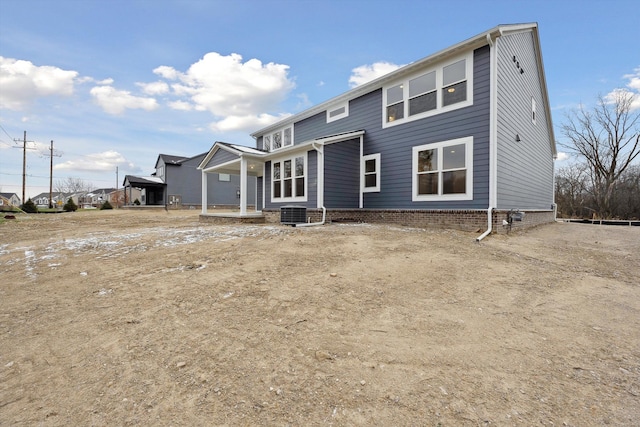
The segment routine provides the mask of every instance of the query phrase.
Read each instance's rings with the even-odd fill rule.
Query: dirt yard
[[[0,426],[228,425],[309,426],[397,425],[414,426],[554,425],[559,426],[639,425],[640,418],[640,228],[557,223],[517,234],[492,236],[477,244],[473,233],[364,224],[337,224],[304,228],[269,225],[224,226],[198,223],[198,212],[89,211],[68,214],[24,216],[0,224]]]

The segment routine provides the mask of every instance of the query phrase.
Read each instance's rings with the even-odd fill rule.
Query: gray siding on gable
[[[360,176],[360,146],[359,139],[356,139],[328,145],[324,147],[324,186],[325,190],[324,197],[324,206],[327,208],[359,208]]]
[[[319,137],[357,130],[365,130],[364,141],[364,155],[381,153],[381,191],[377,193],[364,193],[364,208],[377,209],[486,209],[488,205],[489,153],[490,52],[487,46],[474,51],[474,104],[468,107],[383,129],[382,124],[382,90],[377,90],[350,101],[348,117],[326,124],[326,113],[320,113],[295,124],[294,135],[296,144]],[[412,202],[412,147],[429,143],[434,143],[473,135],[474,141],[473,165],[474,173],[474,196],[472,201],[452,201]],[[325,159],[325,199],[330,189],[328,183],[332,178],[328,169],[330,160]],[[359,175],[356,184],[359,186]]]
[[[497,42],[498,62],[497,106],[498,116],[497,130],[498,134],[497,173],[497,209],[551,209],[553,201],[553,169],[554,165],[549,128],[546,118],[540,77],[536,63],[533,35],[530,31],[500,37]],[[536,124],[532,124],[531,109],[531,98],[536,101]],[[516,135],[520,137],[520,142],[516,142]],[[520,72],[518,65],[524,72]]]
[[[211,167],[220,165],[236,160],[238,160],[239,156],[223,149],[218,149],[213,156],[207,163],[203,169],[206,169]]]

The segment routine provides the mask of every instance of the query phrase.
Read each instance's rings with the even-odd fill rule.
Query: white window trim
[[[304,152],[284,157],[273,159],[271,163],[270,181],[269,185],[271,186],[270,197],[271,203],[296,202],[307,202],[309,177],[308,164],[308,152]],[[281,194],[284,194],[284,189],[282,185],[284,181],[284,162],[291,159],[292,165],[292,173],[295,169],[295,159],[298,157],[303,157],[304,167],[304,196],[300,197],[300,196],[274,198],[273,184],[274,182],[274,164],[279,162],[281,165],[281,179],[280,177],[281,185]],[[296,177],[293,174],[292,178],[295,182]]]
[[[473,51],[466,54],[457,56],[432,68],[424,69],[419,72],[410,75],[401,80],[396,81],[383,87],[382,94],[382,127],[385,128],[402,124],[466,107],[473,105]],[[411,116],[409,116],[409,81],[436,70],[436,86],[437,106],[435,109]],[[443,107],[442,102],[443,76],[443,68],[458,61],[466,59],[465,66],[465,74],[467,85],[467,100]],[[387,89],[400,84],[403,84],[403,97],[404,117],[387,123]]]
[[[466,137],[413,147],[412,150],[412,202],[429,201],[456,201],[473,200],[473,136]],[[438,149],[438,173],[442,174],[442,163],[443,159],[442,152],[442,148],[453,145],[458,145],[465,144],[466,188],[466,193],[462,194],[442,194],[443,179],[438,179],[439,191],[439,195],[418,195],[418,152],[427,149]]]
[[[536,125],[537,118],[536,103],[535,98],[532,97],[531,100],[531,114],[532,124]]]
[[[328,123],[339,120],[343,118],[345,118],[349,116],[349,103],[348,101],[344,103],[336,106],[326,111],[326,122]],[[336,110],[341,109],[339,108],[344,108],[344,112],[340,114],[335,115],[331,118],[330,113]]]
[[[365,193],[370,192],[380,192],[380,180],[381,176],[380,171],[380,163],[381,157],[380,153],[375,153],[377,154],[372,154],[363,156],[361,162],[361,191]],[[376,161],[376,172],[375,170],[376,178],[376,187],[365,187],[365,176],[366,172],[365,167],[366,161],[373,159]]]
[[[270,137],[270,142],[268,152],[276,152],[285,148],[291,147],[295,145],[294,140],[294,125],[292,124],[289,126],[285,126],[281,128],[277,129],[262,136],[263,140],[262,143],[264,148],[264,140],[265,136]],[[273,135],[279,132],[282,134],[282,144],[278,149],[273,149]],[[289,128],[291,129],[291,145],[284,145],[284,131]]]
[[[231,181],[230,174],[224,173],[218,173],[218,181],[221,182],[229,182]]]

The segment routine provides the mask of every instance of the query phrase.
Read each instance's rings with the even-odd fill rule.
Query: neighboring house
[[[13,207],[20,207],[21,204],[20,199],[17,194],[13,193],[2,192],[0,195],[0,210],[9,209]]]
[[[325,208],[327,219],[391,222],[420,226],[436,225],[486,231],[480,238],[492,231],[502,231],[504,222],[521,219],[519,227],[554,221],[554,162],[556,152],[537,23],[499,26],[360,86],[330,100],[255,132],[256,149],[216,142],[199,167],[203,175],[222,172],[240,175],[241,187],[248,185],[247,176],[257,176],[259,208],[269,221],[278,221],[282,206],[305,206],[307,216],[317,220]],[[241,214],[246,212],[246,203],[241,203]]]
[[[113,191],[108,195],[110,203],[116,208],[124,206],[129,205],[137,200],[140,201],[142,198],[141,190],[138,188],[127,187],[129,188],[121,188]]]
[[[192,157],[187,157],[159,154],[155,166],[155,173],[146,177],[135,177],[128,174],[125,178],[125,187],[127,192],[132,188],[141,188],[142,194],[141,203],[147,205],[165,205],[169,208],[178,208],[195,206],[200,207],[202,199],[202,174],[197,168],[207,154],[203,153]],[[207,175],[206,185],[207,189],[207,199],[210,206],[234,207],[240,204],[240,178],[237,174],[233,176],[225,173],[216,173]],[[255,205],[256,192],[255,177],[248,190],[247,197]]]
[[[113,188],[104,188],[102,189],[97,189],[90,192],[84,194],[78,197],[78,206],[82,208],[98,208],[102,206],[106,201],[110,200],[110,194],[117,190]]]
[[[63,207],[66,202],[71,198],[77,206],[79,197],[75,194],[59,192],[47,192],[41,193],[31,199],[38,208],[49,208],[49,198],[51,194],[52,199],[52,203],[53,207]]]

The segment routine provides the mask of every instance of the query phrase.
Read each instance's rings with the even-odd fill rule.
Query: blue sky
[[[0,11],[0,191],[22,194],[22,151],[13,139],[22,139],[26,129],[30,148],[27,152],[27,197],[49,190],[49,141],[61,157],[54,157],[53,182],[72,177],[92,183],[95,188],[115,187],[117,166],[120,185],[125,174],[150,175],[159,153],[192,156],[207,151],[216,140],[254,146],[249,134],[289,114],[293,114],[338,95],[384,71],[412,62],[501,24],[538,22],[556,137],[567,112],[582,103],[588,105],[617,88],[640,92],[640,17],[637,0],[499,0],[395,1],[361,0],[226,0],[177,1],[165,0],[1,0]]]

